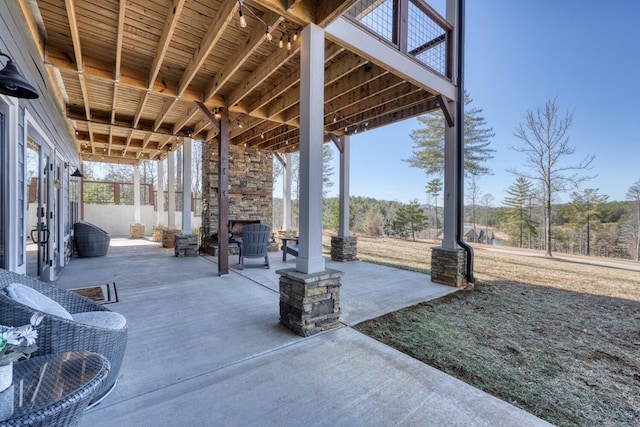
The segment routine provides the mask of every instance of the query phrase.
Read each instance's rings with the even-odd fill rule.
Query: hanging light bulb
[[[271,27],[269,25],[265,31],[265,36],[266,40],[270,42],[271,41],[273,40],[273,36],[272,35],[269,31]]]
[[[278,44],[279,48],[283,48],[284,44],[283,37],[284,37],[282,34]]]
[[[246,18],[245,18],[243,13],[242,8],[243,5],[242,0],[238,0],[239,6],[239,21],[240,25],[242,28],[246,28],[247,26]]]
[[[296,30],[293,36],[293,41],[296,41],[298,37],[298,31]]]
[[[291,39],[289,36],[287,43],[287,50],[289,50],[289,52],[292,48]]]

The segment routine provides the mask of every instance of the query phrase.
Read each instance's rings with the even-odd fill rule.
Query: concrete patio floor
[[[271,269],[239,269],[236,256],[230,258],[230,275],[218,278],[216,259],[208,256],[176,258],[172,250],[144,240],[113,239],[107,257],[74,259],[61,273],[57,285],[68,288],[116,282],[119,300],[108,307],[123,314],[129,322],[129,342],[117,387],[103,402],[85,414],[81,426],[383,426],[396,425],[419,426],[541,426],[550,424],[355,331],[350,326],[379,315],[453,292],[453,288],[432,283],[429,276],[362,262],[338,263],[327,261],[327,267],[343,271],[341,298],[343,327],[307,338],[298,337],[279,323],[278,269],[295,267],[295,257],[282,262],[281,251],[270,254]]]

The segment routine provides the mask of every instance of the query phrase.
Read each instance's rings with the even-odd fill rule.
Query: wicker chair
[[[128,328],[114,329],[100,327],[78,322],[49,314],[44,313],[44,319],[38,327],[38,350],[32,354],[35,356],[51,354],[66,351],[89,351],[103,355],[111,363],[111,368],[106,379],[100,386],[94,397],[93,402],[99,401],[115,387],[127,344]],[[0,269],[0,324],[10,326],[19,326],[28,324],[32,315],[37,310],[17,302],[7,296],[2,290],[11,283],[20,283],[30,287],[57,302],[73,315],[77,313],[97,311],[111,311],[105,307],[89,299],[55,285],[49,284],[8,271]]]
[[[94,257],[106,255],[109,247],[110,239],[109,233],[90,223],[83,221],[81,221],[74,224],[74,241],[77,254],[80,257]]]
[[[270,268],[269,260],[267,250],[271,233],[271,230],[269,226],[262,224],[251,224],[243,226],[242,230],[242,240],[240,243],[239,262],[242,270],[245,267],[244,258],[257,259],[264,259],[264,263],[256,264],[247,264],[247,266],[258,267],[265,267]]]

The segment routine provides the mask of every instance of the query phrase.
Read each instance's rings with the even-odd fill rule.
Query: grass
[[[475,273],[479,283],[476,289],[458,292],[440,300],[424,303],[365,322],[357,326],[358,330],[558,426],[640,426],[640,272],[611,267],[584,264],[588,259],[571,260],[558,257],[552,259],[491,251],[490,247],[477,246],[475,260]],[[381,238],[377,239],[358,236],[358,258],[422,272],[429,272],[431,243]]]

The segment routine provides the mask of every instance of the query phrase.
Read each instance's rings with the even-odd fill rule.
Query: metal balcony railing
[[[412,57],[432,70],[446,77],[451,79],[451,34],[453,27],[429,5],[424,0],[360,0],[347,12],[346,16],[394,46],[402,52]]]

